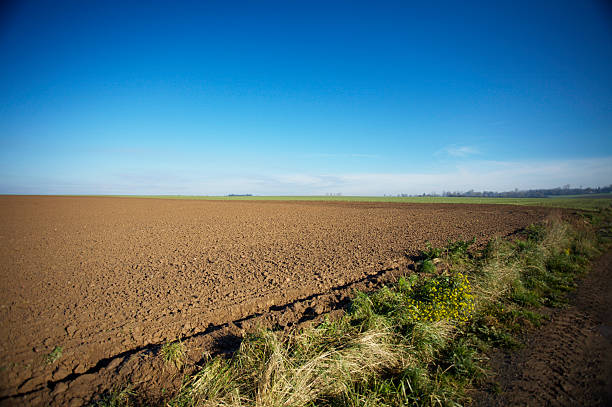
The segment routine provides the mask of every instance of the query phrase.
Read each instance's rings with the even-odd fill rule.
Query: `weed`
[[[412,288],[416,285],[418,281],[418,277],[416,275],[412,274],[412,275],[405,277],[407,276],[402,276],[398,279],[397,286],[397,290],[402,293],[406,293],[412,290]]]
[[[132,399],[136,394],[132,390],[130,386],[124,387],[118,387],[109,392],[104,394],[98,399],[92,402],[91,406],[96,407],[130,407],[132,404]]]
[[[543,224],[534,224],[529,226],[525,230],[527,234],[527,239],[530,243],[531,242],[539,243],[543,241],[546,234],[546,231]]]
[[[436,272],[436,267],[433,262],[432,260],[427,259],[422,262],[420,266],[420,272],[425,273],[432,274]]]
[[[453,241],[449,240],[446,246],[439,248],[433,247],[430,242],[426,242],[426,249],[421,252],[421,257],[424,261],[433,260],[439,258],[456,259],[460,259],[468,255],[468,250],[475,242],[475,238],[468,240],[461,240]]]
[[[445,319],[449,319],[457,321],[467,321],[474,309],[473,297],[470,283],[465,275],[460,273],[450,276],[438,276],[424,281],[410,292],[407,297],[408,310],[412,317],[416,321],[437,321]]]
[[[433,247],[430,242],[426,242],[426,249],[421,252],[421,258],[422,256],[424,260],[433,260],[433,259],[441,257],[442,253],[443,253],[443,249]]]
[[[63,347],[59,346],[56,346],[45,358],[45,363],[48,364],[52,364],[61,358],[63,351]]]
[[[475,243],[475,238],[468,240],[458,240],[454,242],[449,241],[445,249],[448,256],[454,257],[458,257],[467,256],[469,247]]]
[[[499,321],[482,316],[483,317],[474,321],[468,328],[468,332],[475,334],[476,337],[488,346],[499,347],[499,348],[512,349],[519,348],[521,345],[519,341],[515,338],[503,324],[499,323]]]
[[[185,351],[183,343],[179,340],[174,342],[170,342],[163,345],[160,350],[160,353],[165,364],[169,364],[173,365],[177,369],[181,369],[184,363],[185,355]]]
[[[478,350],[471,341],[471,338],[466,336],[455,341],[448,347],[445,350],[441,360],[448,365],[447,369],[453,374],[459,377],[468,378],[471,380],[479,380],[485,377],[485,370],[482,366],[483,357],[480,355]]]

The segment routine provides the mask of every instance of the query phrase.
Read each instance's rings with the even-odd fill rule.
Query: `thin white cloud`
[[[176,173],[151,174],[123,173],[109,178],[93,180],[82,178],[77,174],[70,179],[18,178],[0,176],[5,181],[0,184],[0,193],[86,194],[173,194],[196,195],[223,195],[231,193],[247,193],[259,195],[323,195],[329,193],[340,193],[347,195],[415,194],[436,192],[477,190],[505,191],[515,189],[551,188],[569,184],[573,186],[601,186],[612,184],[612,157],[586,159],[534,161],[489,161],[479,160],[462,163],[449,170],[437,172],[373,173],[353,173],[319,174],[305,173],[232,175],[220,173],[216,174]]]
[[[305,158],[327,158],[336,159],[357,158],[380,158],[380,155],[376,154],[352,153],[313,153],[304,155]]]
[[[351,157],[356,158],[380,158],[380,156],[376,154],[350,154]]]
[[[502,191],[516,188],[523,189],[550,188],[570,184],[576,186],[598,186],[612,184],[612,157],[594,159],[545,161],[508,161],[504,162],[496,161],[474,161],[467,164],[459,165],[452,170],[440,173],[367,174],[354,174],[341,177],[346,183],[347,194],[359,191],[363,185],[371,194],[398,193],[405,193],[416,194],[426,192],[459,191],[466,191],[472,189],[480,191],[485,190]]]
[[[304,195],[334,193],[340,192],[346,195],[376,195],[406,193],[413,194],[448,191],[487,190],[500,191],[520,189],[551,188],[568,184],[576,186],[600,186],[612,183],[612,157],[574,160],[530,161],[474,161],[456,166],[453,170],[434,173],[415,172],[405,173],[362,173],[317,175],[313,174],[270,175],[260,179],[265,179],[257,189],[248,192],[262,195],[271,194],[283,194]]]
[[[448,155],[454,157],[462,158],[481,153],[478,149],[472,146],[466,146],[450,145],[445,147],[437,153],[437,155],[442,154]]]

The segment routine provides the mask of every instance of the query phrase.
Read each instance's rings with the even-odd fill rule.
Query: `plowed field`
[[[447,205],[337,202],[207,201],[86,197],[4,197],[0,197],[0,400],[4,404],[83,404],[94,392],[109,389],[118,378],[144,383],[154,379],[151,368],[144,367],[158,344],[181,337],[191,341],[192,358],[211,347],[211,340],[201,339],[221,327],[228,331],[248,328],[251,317],[288,327],[306,315],[329,310],[315,300],[345,290],[371,282],[388,270],[409,271],[410,255],[415,255],[428,241],[441,246],[449,239],[476,237],[481,243],[494,236],[505,236],[542,219],[550,209],[499,205]],[[56,347],[62,347],[61,357],[52,363],[44,358]]]

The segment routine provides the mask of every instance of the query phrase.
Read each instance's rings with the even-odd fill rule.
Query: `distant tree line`
[[[513,198],[543,198],[552,196],[571,195],[601,194],[606,193],[612,193],[612,184],[604,187],[571,188],[569,184],[564,186],[550,189],[541,189],[519,190],[501,192],[489,191],[482,191],[482,192],[471,190],[464,192],[456,192],[444,191],[441,195],[433,193],[431,194],[423,194],[418,196],[433,196],[456,197],[490,197]],[[400,194],[397,196],[406,196],[406,194]]]

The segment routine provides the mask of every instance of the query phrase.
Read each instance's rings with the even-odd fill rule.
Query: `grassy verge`
[[[527,328],[539,325],[543,317],[537,311],[543,306],[558,306],[565,301],[565,294],[574,287],[576,277],[588,268],[589,259],[598,254],[600,245],[593,228],[585,223],[571,225],[556,218],[526,229],[524,237],[516,241],[492,240],[483,251],[470,250],[471,242],[453,242],[442,248],[428,248],[419,259],[417,272],[373,293],[357,293],[346,313],[338,319],[288,333],[262,330],[247,336],[232,358],[211,358],[197,374],[186,379],[180,393],[163,402],[168,406],[335,406],[453,406],[469,404],[469,391],[486,377],[486,352],[492,348],[520,346],[519,334]],[[610,219],[610,209],[590,218],[596,223]]]

